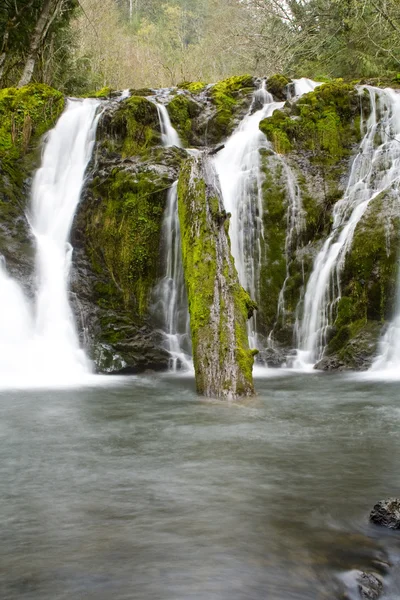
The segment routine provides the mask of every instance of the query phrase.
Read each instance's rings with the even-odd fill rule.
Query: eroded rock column
[[[245,290],[241,287],[231,254],[228,233],[229,220],[223,208],[217,177],[208,158],[201,155],[187,161],[182,169],[178,186],[178,200],[184,270],[188,297],[197,392],[208,397],[235,398],[254,394],[252,371],[255,351],[249,349],[246,324],[256,306]]]

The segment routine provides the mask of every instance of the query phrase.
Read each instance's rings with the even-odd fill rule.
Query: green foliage
[[[32,84],[21,88],[9,88],[0,90],[0,158],[15,159],[25,153],[31,141],[38,140],[55,122],[64,108],[64,98],[61,93],[43,84]]]

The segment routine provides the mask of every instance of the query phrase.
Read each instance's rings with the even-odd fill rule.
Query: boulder
[[[396,498],[389,498],[389,499],[378,502],[373,508],[370,514],[370,521],[375,524],[395,530],[400,529],[400,499]]]

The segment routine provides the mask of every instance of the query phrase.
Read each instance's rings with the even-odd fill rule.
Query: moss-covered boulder
[[[235,116],[239,113],[241,108],[247,110],[251,103],[252,93],[256,87],[256,83],[254,78],[248,75],[242,76],[234,76],[219,82],[212,86],[209,91],[211,100],[216,108],[216,112],[209,121],[208,126],[208,134],[210,143],[217,143],[229,136],[233,130],[235,123]]]
[[[123,101],[115,103],[109,106],[104,115],[100,123],[99,132],[99,136],[103,141],[109,151],[120,153],[122,157],[137,156],[145,157],[149,155],[150,150],[161,143],[161,133],[158,113],[156,105],[145,97],[137,96],[133,96]]]
[[[341,282],[342,294],[337,306],[337,316],[333,327],[332,336],[319,367],[327,369],[338,363],[342,369],[353,369],[362,370],[369,367],[376,352],[379,335],[383,324],[392,318],[395,310],[400,236],[400,219],[397,206],[398,201],[396,191],[390,190],[379,195],[370,202],[366,211],[356,228],[350,250],[346,256]]]
[[[281,74],[276,74],[269,77],[266,84],[267,90],[273,95],[275,99],[282,101],[286,100],[287,96],[287,87],[290,81],[287,77]]]
[[[186,162],[181,172],[178,187],[178,199],[184,271],[188,297],[194,362],[197,391],[205,396],[231,398],[253,394],[252,367],[254,353],[249,349],[246,328],[246,322],[256,306],[240,285],[230,250],[230,242],[227,234],[228,222],[220,197],[218,188],[214,184],[214,174],[210,172],[211,166],[205,158],[200,157]]]
[[[198,144],[198,128],[196,119],[199,115],[201,111],[201,106],[185,94],[178,94],[168,103],[167,107],[170,119],[173,126],[177,130],[181,140],[185,146],[194,146]]]

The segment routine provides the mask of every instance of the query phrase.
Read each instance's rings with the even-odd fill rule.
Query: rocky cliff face
[[[149,369],[166,369],[169,355],[163,348],[162,337],[152,310],[152,291],[160,275],[162,222],[168,189],[188,167],[188,152],[175,147],[163,148],[155,100],[167,104],[169,115],[185,146],[212,150],[223,142],[251,107],[257,80],[245,75],[211,85],[189,82],[174,90],[132,90],[129,100],[105,100],[95,152],[88,174],[88,180],[73,228],[74,264],[70,292],[83,342],[101,372],[134,373]],[[263,185],[262,189],[264,234],[257,322],[266,347],[260,357],[271,364],[282,364],[296,345],[296,327],[301,316],[303,294],[317,255],[331,231],[334,206],[343,196],[361,137],[361,115],[367,116],[370,106],[367,96],[351,85],[336,81],[325,84],[296,102],[291,101],[259,125],[272,144],[262,151]],[[326,369],[367,368],[376,350],[377,340],[394,309],[399,241],[399,213],[396,192],[389,190],[373,199],[357,227],[340,276],[341,298],[335,307],[325,355],[319,366]],[[61,94],[44,86],[29,86],[20,90],[0,91],[0,253],[5,257],[9,271],[24,283],[29,291],[32,271],[32,244],[25,216],[30,174],[39,163],[38,142],[59,116],[64,103]],[[267,87],[277,100],[285,100],[288,79],[279,76],[269,79]]]

